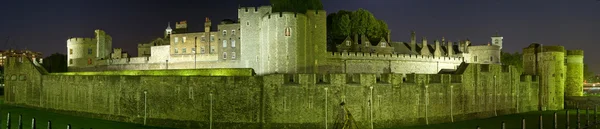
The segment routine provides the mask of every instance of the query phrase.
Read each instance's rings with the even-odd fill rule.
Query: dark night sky
[[[536,42],[548,45],[563,45],[570,49],[583,49],[586,53],[585,61],[596,73],[600,73],[600,59],[594,55],[600,55],[600,43],[596,37],[600,37],[600,3],[596,0],[322,0],[326,11],[333,12],[340,10],[354,10],[361,8],[369,10],[378,18],[387,22],[392,32],[392,41],[409,41],[409,30],[415,30],[418,37],[427,36],[429,40],[439,39],[443,36],[453,41],[460,39],[470,38],[474,44],[485,44],[490,41],[490,37],[498,30],[504,38],[504,51],[513,52],[520,51],[532,42]],[[133,56],[137,56],[137,43],[150,41],[155,38],[162,36],[167,23],[183,20],[188,20],[188,25],[192,32],[201,30],[205,17],[211,17],[214,27],[222,19],[237,19],[237,5],[248,6],[268,5],[268,0],[218,0],[210,3],[203,0],[165,0],[161,1],[153,0],[114,0],[92,1],[74,0],[70,1],[62,0],[1,0],[0,5],[0,50],[11,48],[28,49],[41,52],[46,56],[55,53],[66,53],[66,40],[70,37],[93,37],[93,29],[103,29],[113,37],[113,47],[122,47]],[[12,38],[9,44],[5,43],[8,36]]]

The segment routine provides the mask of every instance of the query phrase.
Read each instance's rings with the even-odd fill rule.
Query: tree
[[[323,6],[320,0],[269,0],[272,5],[272,11],[275,12],[290,12],[305,13],[309,10],[323,10]]]
[[[516,67],[518,71],[523,71],[523,61],[522,54],[518,52],[513,53],[513,54],[506,52],[502,52],[501,54],[501,58],[502,64],[507,65],[511,65]]]
[[[383,20],[379,20],[374,17],[373,14],[366,10],[362,9],[359,9],[353,12],[349,11],[341,10],[336,13],[332,13],[327,16],[327,24],[328,28],[327,32],[328,42],[328,50],[334,52],[336,44],[341,43],[345,38],[349,36],[353,36],[356,34],[361,35],[365,35],[368,39],[373,45],[378,43],[381,38],[386,38],[389,32],[388,25]]]
[[[67,72],[67,56],[62,54],[56,53],[44,58],[42,66],[49,72],[53,73],[54,72]]]
[[[584,64],[584,79],[586,82],[593,83],[598,81],[594,73],[595,72],[592,72],[589,68],[587,64]]]

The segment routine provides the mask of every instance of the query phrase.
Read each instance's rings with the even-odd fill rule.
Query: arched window
[[[231,32],[233,37],[234,36],[236,35],[235,30],[230,30],[233,32]]]
[[[231,40],[231,47],[235,48],[236,47],[236,43],[235,40]]]
[[[227,35],[227,31],[225,30],[223,30],[223,36],[226,36]]]
[[[223,40],[223,44],[222,44],[224,48],[227,47],[227,40]]]
[[[223,59],[227,59],[227,53],[225,52],[223,52]]]
[[[288,26],[285,30],[285,36],[291,36],[291,28],[289,27]]]

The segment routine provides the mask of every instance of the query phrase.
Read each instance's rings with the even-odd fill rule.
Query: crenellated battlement
[[[92,38],[85,38],[73,37],[75,38],[70,38],[66,41],[69,43],[90,43],[94,41],[96,39]]]
[[[464,61],[464,57],[443,57],[427,56],[423,55],[401,54],[385,54],[373,53],[351,52],[329,52],[329,58],[350,59],[360,59],[371,60],[369,59],[375,60],[379,59],[380,60],[418,60],[439,61],[447,61],[451,62],[460,61],[460,62]]]
[[[292,12],[274,12],[269,14],[268,14],[264,17],[267,17],[267,19],[275,18],[273,19],[282,18],[293,18],[295,19],[299,17],[302,18],[306,18],[306,15],[304,14]]]

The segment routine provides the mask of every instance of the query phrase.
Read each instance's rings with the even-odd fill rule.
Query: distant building
[[[42,53],[38,52],[34,52],[29,50],[12,50],[12,49],[10,50],[0,51],[0,66],[4,66],[5,61],[7,57],[26,57],[34,59],[41,59],[42,57]]]

